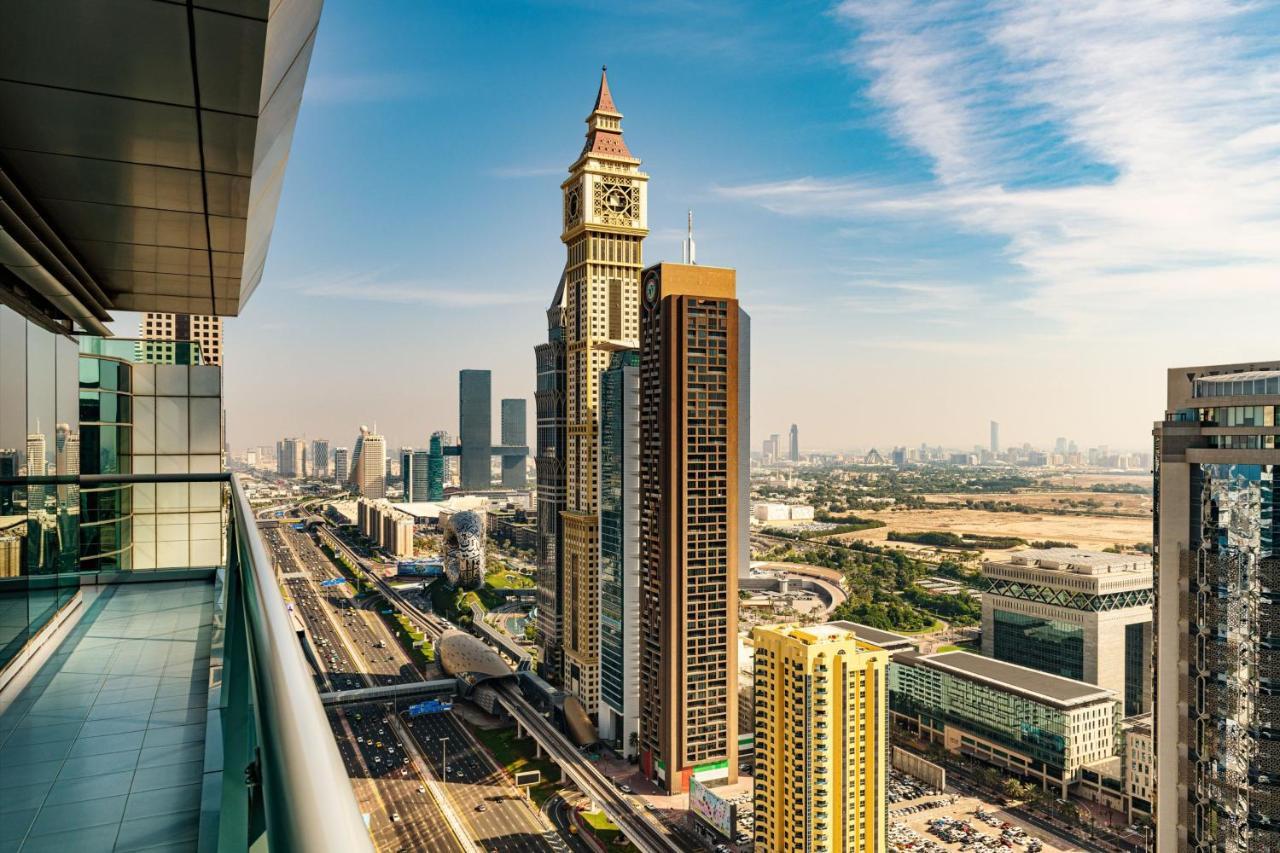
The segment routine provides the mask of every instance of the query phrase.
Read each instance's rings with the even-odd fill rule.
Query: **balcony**
[[[214,483],[228,501],[224,564],[211,567],[58,576],[60,585],[74,585],[62,636],[50,637],[36,657],[14,662],[0,700],[0,798],[3,850],[140,850],[168,844],[165,849],[308,851],[372,851],[372,845],[248,503],[235,480],[222,473],[205,475],[78,476],[74,480],[80,489],[117,485]],[[27,477],[22,486],[66,487],[66,477]]]

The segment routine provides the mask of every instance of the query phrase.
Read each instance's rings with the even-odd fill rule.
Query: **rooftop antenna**
[[[683,263],[688,264],[696,264],[696,246],[693,235],[693,213],[691,209],[688,211],[687,232],[687,236],[683,243]]]

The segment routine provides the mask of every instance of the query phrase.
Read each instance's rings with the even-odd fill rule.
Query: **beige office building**
[[[219,316],[177,314],[173,313],[148,312],[143,315],[140,325],[140,336],[144,342],[139,359],[152,363],[175,363],[175,341],[190,341],[199,344],[202,364],[222,365],[222,346],[223,318]]]
[[[351,473],[351,483],[357,492],[367,498],[377,499],[386,497],[386,480],[387,472],[386,445],[384,436],[371,431],[366,426],[361,426]]]
[[[753,677],[755,688],[755,768],[753,801],[756,851],[760,853],[843,853],[848,850],[881,853],[886,850],[887,826],[885,791],[889,767],[887,720],[889,652],[858,638],[854,631],[835,624],[809,626],[754,627]]]
[[[1153,603],[1153,575],[1151,558],[1144,555],[1125,555],[1068,548],[1019,550],[982,566],[987,586],[982,598],[982,652],[987,656],[1108,688],[1124,700],[1124,714],[1129,717],[1151,709],[1151,664]]]

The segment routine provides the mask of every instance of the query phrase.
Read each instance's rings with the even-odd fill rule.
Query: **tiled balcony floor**
[[[77,626],[26,687],[0,714],[0,853],[194,850],[199,827],[214,586],[209,581],[120,584],[101,588]]]

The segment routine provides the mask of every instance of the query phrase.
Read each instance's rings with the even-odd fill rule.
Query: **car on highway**
[[[482,802],[476,806],[475,810],[478,812],[483,812],[487,811],[487,805]]]
[[[398,822],[401,820],[400,815],[396,812],[391,813],[391,820],[394,822]]]

